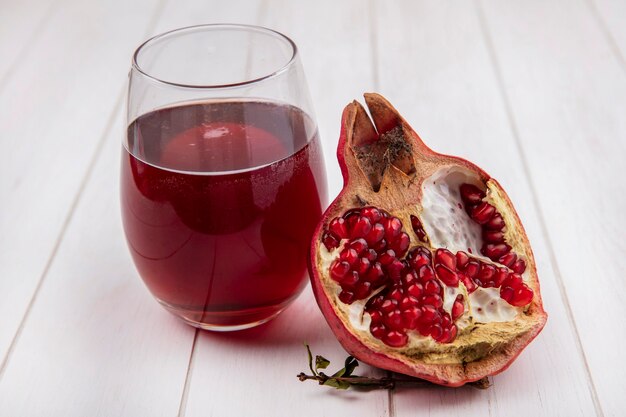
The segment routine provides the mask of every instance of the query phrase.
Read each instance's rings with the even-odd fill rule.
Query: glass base
[[[255,309],[236,311],[210,312],[184,309],[171,305],[161,300],[156,300],[168,311],[184,322],[194,327],[205,330],[221,332],[237,331],[252,328],[268,322],[277,317],[287,306],[291,300],[285,302],[275,306],[266,307]]]

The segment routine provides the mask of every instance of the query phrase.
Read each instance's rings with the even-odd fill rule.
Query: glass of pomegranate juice
[[[121,201],[124,230],[134,263],[145,284],[162,306],[191,325],[205,329],[226,331],[248,328],[267,321],[279,314],[301,291],[307,283],[306,258],[311,236],[327,202],[325,173],[322,153],[305,78],[295,44],[286,36],[271,30],[255,26],[215,24],[190,27],[168,32],[146,41],[134,53],[128,91],[127,132],[123,145],[121,172]]]

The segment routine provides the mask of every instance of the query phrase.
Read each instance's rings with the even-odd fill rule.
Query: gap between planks
[[[180,417],[184,417],[186,410],[189,393],[189,388],[191,381],[192,372],[195,362],[195,356],[197,341],[200,329],[196,328],[195,331],[190,353],[185,380],[182,393],[177,416]]]
[[[27,321],[49,271],[53,263],[84,192],[92,176],[93,170],[88,168],[95,166],[100,157],[103,148],[114,124],[117,113],[122,105],[126,92],[126,84],[124,84],[116,100],[113,108],[108,118],[102,134],[98,140],[96,147],[90,158],[87,171],[82,180],[62,225],[50,255],[41,274],[30,300],[4,357],[0,365],[0,380],[2,378]],[[160,0],[155,9],[154,14],[148,25],[145,37],[151,34],[154,30],[164,8],[166,0]],[[18,66],[23,54],[24,53],[20,52],[17,59],[8,72],[13,73]],[[1,81],[5,81],[9,78],[5,76]],[[31,41],[37,38],[31,36]],[[47,11],[45,17],[50,16]],[[2,84],[0,84],[0,92],[2,88]],[[37,32],[41,32],[40,28]]]
[[[524,149],[521,143],[521,139],[514,115],[511,103],[505,87],[503,73],[498,61],[497,55],[488,26],[481,0],[474,0],[475,8],[480,25],[481,31],[495,75],[496,81],[515,143],[522,164],[522,168],[529,185],[532,201],[532,206],[537,214],[541,231],[546,244],[550,261],[570,326],[575,336],[577,350],[583,361],[588,385],[592,398],[597,417],[605,417],[598,397],[595,385],[583,347],[578,329],[576,325],[565,287],[545,219],[539,203],[535,185],[532,178]]]

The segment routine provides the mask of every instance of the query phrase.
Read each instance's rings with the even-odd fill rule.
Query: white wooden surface
[[[450,416],[624,416],[626,368],[623,364],[626,260],[626,180],[621,170],[626,153],[626,4],[621,0],[556,1],[315,1],[157,1],[0,0],[0,299],[0,416],[325,416],[336,415],[391,416],[433,415]],[[392,392],[340,392],[296,381],[295,375],[306,367],[303,340],[337,363],[345,356],[317,309],[309,289],[279,318],[263,328],[227,335],[197,332],[172,318],[154,302],[136,274],[123,239],[118,210],[118,164],[123,127],[122,100],[132,49],[150,35],[180,26],[225,21],[267,25],[291,35],[300,47],[324,143],[331,196],[339,192],[341,181],[334,155],[342,106],[365,91],[379,91],[388,97],[435,149],[469,158],[498,178],[513,199],[523,219],[536,254],[549,321],[544,331],[507,372],[493,378],[491,390],[405,389]],[[362,372],[376,374],[376,370],[363,366]]]

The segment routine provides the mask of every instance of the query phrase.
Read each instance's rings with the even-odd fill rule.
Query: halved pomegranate
[[[360,360],[377,367],[425,379],[441,385],[458,386],[501,372],[511,363],[544,326],[547,316],[543,309],[534,259],[527,236],[511,202],[499,184],[480,168],[465,160],[436,153],[427,147],[409,125],[383,97],[377,94],[365,94],[365,99],[376,127],[356,100],[344,109],[337,155],[344,179],[344,188],[327,210],[313,237],[310,256],[310,269],[313,288],[318,304],[336,336],[347,351]]]

